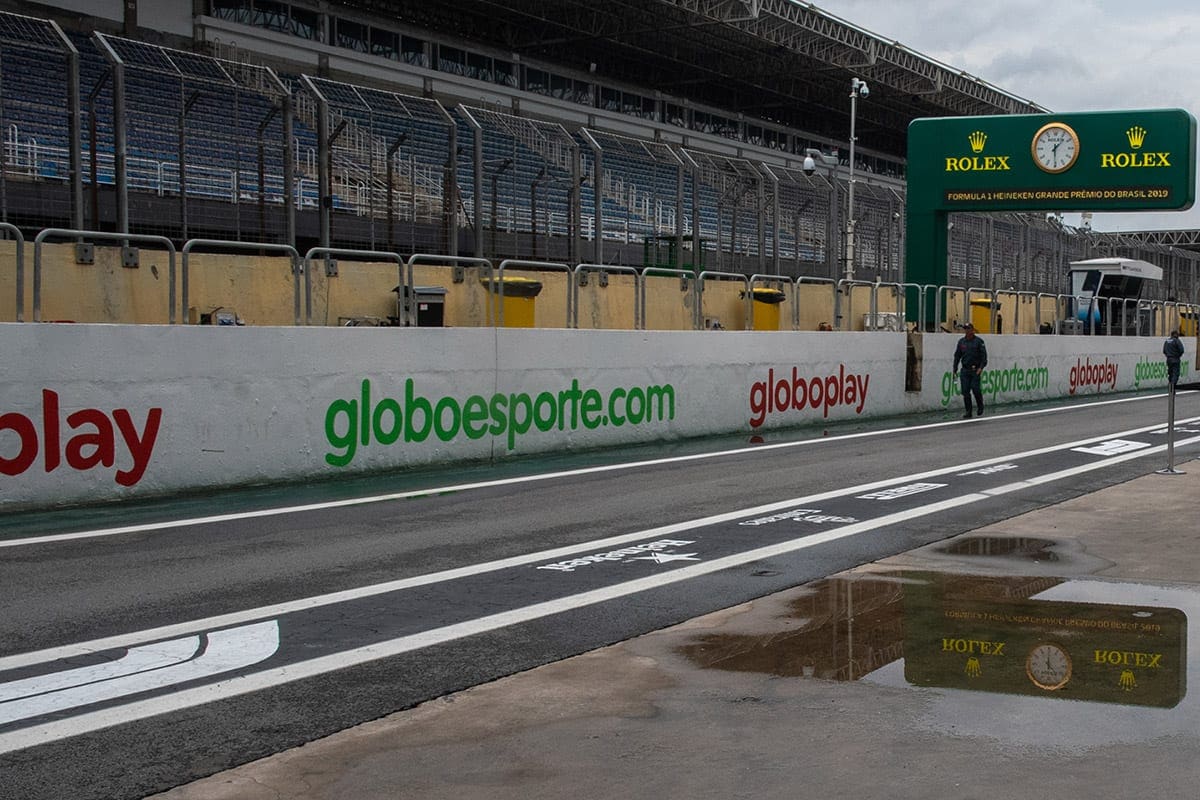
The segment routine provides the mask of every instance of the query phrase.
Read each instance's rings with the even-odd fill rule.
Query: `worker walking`
[[[957,343],[953,360],[953,374],[959,378],[965,407],[964,420],[972,417],[972,394],[975,400],[976,416],[982,416],[984,406],[983,402],[981,374],[988,362],[986,348],[983,340],[975,335],[974,326],[969,322],[963,325],[964,335]]]
[[[1172,330],[1170,336],[1163,344],[1163,353],[1166,358],[1169,385],[1173,390],[1178,382],[1182,358],[1184,354],[1184,346],[1178,330]]]

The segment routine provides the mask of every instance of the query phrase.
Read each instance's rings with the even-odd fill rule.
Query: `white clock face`
[[[1032,155],[1039,168],[1050,173],[1058,173],[1069,169],[1075,162],[1079,153],[1079,139],[1073,129],[1063,123],[1051,123],[1044,126],[1036,133],[1032,143]]]
[[[1027,673],[1033,683],[1041,688],[1048,690],[1059,689],[1070,680],[1072,669],[1070,655],[1061,647],[1052,643],[1044,643],[1036,646],[1031,650],[1027,660]]]

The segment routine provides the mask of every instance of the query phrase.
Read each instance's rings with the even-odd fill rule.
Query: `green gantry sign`
[[[1197,126],[1195,118],[1182,108],[1054,114],[989,116],[916,119],[909,125],[906,277],[912,283],[942,285],[947,283],[947,213],[954,211],[1101,211],[1182,210],[1191,207],[1195,199]]]

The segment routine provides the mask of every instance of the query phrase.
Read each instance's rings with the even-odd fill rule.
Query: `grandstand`
[[[1043,107],[805,4],[784,0],[660,0],[654,3],[498,2],[479,0],[420,2],[269,0],[169,0],[105,12],[98,4],[9,2],[0,16],[0,220],[28,230],[57,227],[292,245],[302,252],[313,246],[634,266],[694,267],[738,273],[837,278],[843,273],[849,168],[847,88],[853,76],[872,82],[871,100],[860,104],[856,144],[855,267],[860,278],[903,282],[906,128],[922,116],[1045,112]],[[1196,236],[1186,232],[1109,235],[1065,226],[1043,214],[956,214],[950,238],[950,278],[955,284],[1061,292],[1068,261],[1109,254],[1149,260],[1164,266],[1163,296],[1196,297]],[[827,155],[831,165],[807,175],[801,163],[812,149]]]

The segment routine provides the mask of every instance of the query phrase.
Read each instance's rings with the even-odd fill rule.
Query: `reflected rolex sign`
[[[1186,616],[1179,609],[1024,599],[985,599],[955,592],[952,586],[933,582],[906,586],[905,679],[918,685],[1167,708],[1177,705],[1185,694]]]

